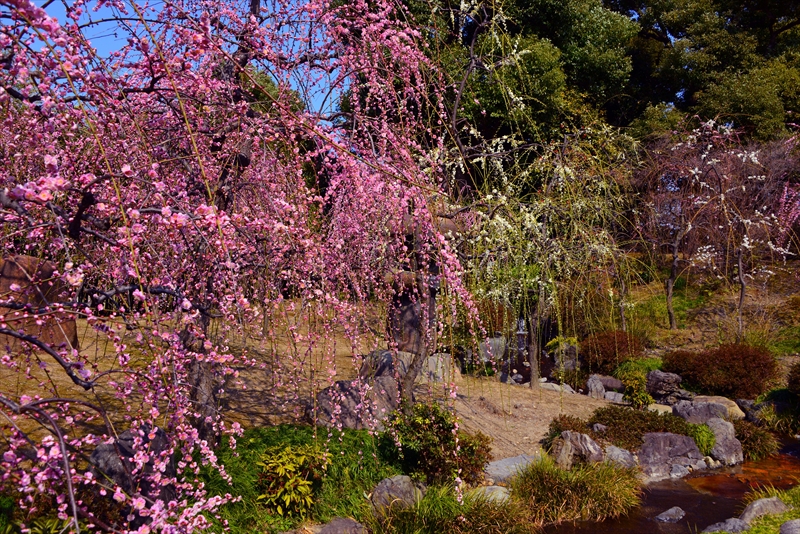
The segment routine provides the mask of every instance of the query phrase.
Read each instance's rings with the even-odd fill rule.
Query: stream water
[[[602,522],[582,522],[563,524],[546,528],[544,532],[548,534],[683,534],[699,532],[711,524],[739,515],[742,510],[742,497],[753,488],[770,485],[780,489],[787,489],[800,483],[800,441],[785,442],[779,455],[757,462],[747,462],[738,466],[700,473],[683,479],[664,481],[648,486],[643,496],[643,503],[626,517]],[[678,506],[686,512],[686,516],[679,522],[674,524],[658,523],[652,518],[673,506]]]

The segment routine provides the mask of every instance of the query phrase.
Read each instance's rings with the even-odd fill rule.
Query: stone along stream
[[[779,455],[756,462],[746,462],[738,466],[697,473],[683,479],[666,480],[649,485],[645,490],[641,505],[625,517],[598,523],[592,522],[569,523],[545,528],[545,534],[685,534],[699,532],[710,525],[739,515],[743,509],[742,497],[753,488],[771,485],[779,489],[787,489],[800,483],[800,442],[792,441],[785,443]],[[675,524],[654,522],[654,517],[674,506],[682,508],[687,515]]]

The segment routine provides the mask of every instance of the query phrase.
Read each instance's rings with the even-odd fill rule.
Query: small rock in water
[[[749,524],[737,518],[730,518],[725,521],[713,524],[702,531],[703,533],[720,532],[727,532],[736,533],[745,531],[749,529]]]
[[[800,534],[800,519],[796,519],[783,523],[780,528],[780,534]]]
[[[685,515],[685,511],[679,507],[676,506],[669,509],[655,517],[655,521],[659,522],[670,523],[676,523],[682,519]]]

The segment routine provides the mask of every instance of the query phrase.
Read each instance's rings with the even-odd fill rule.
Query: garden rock
[[[694,404],[699,404],[708,402],[721,404],[725,406],[727,410],[726,420],[739,420],[745,418],[745,412],[739,407],[735,401],[722,396],[698,396],[693,399]]]
[[[780,530],[780,534],[800,534],[800,519],[791,520],[786,522],[781,525]]]
[[[175,490],[173,486],[156,487],[147,477],[155,472],[155,458],[169,453],[169,441],[164,431],[158,427],[152,428],[144,424],[136,433],[130,429],[121,433],[113,443],[102,443],[95,448],[90,457],[90,463],[97,479],[102,480],[110,479],[113,483],[121,487],[126,493],[131,494],[138,490],[142,495],[162,499],[168,502],[175,496]],[[130,475],[135,468],[134,455],[141,450],[146,451],[151,458],[146,465],[142,474]],[[176,469],[174,463],[170,460],[166,465],[166,469],[159,475],[170,478],[176,476]],[[142,449],[134,449],[134,437],[139,437],[142,441]]]
[[[499,361],[503,359],[506,353],[507,347],[507,339],[503,336],[496,336],[498,337],[489,338],[479,344],[479,351],[480,361],[483,363],[487,363],[493,361]]]
[[[573,394],[576,394],[576,392],[570,385],[565,383],[561,385],[562,391]]]
[[[710,402],[695,403],[683,400],[673,405],[673,414],[682,418],[691,423],[700,424],[704,423],[713,418],[725,418],[727,415],[727,408],[722,404]]]
[[[608,428],[607,426],[600,423],[593,423],[592,428],[593,432],[598,433],[602,433],[606,432]]]
[[[605,399],[605,387],[600,379],[599,375],[591,375],[587,381],[587,385],[588,395],[593,398],[598,399]]]
[[[605,391],[605,399],[612,402],[620,404],[624,404],[624,395],[621,393],[613,391]]]
[[[26,255],[19,255],[0,259],[0,292],[3,301],[12,301],[19,304],[28,304],[37,308],[71,299],[71,292],[63,282],[53,278],[58,267],[54,263]],[[0,306],[0,315],[4,316],[9,329],[22,331],[26,334],[34,336],[40,341],[54,348],[65,345],[79,350],[79,344],[75,320],[68,314],[57,314],[41,319],[34,317],[21,318],[22,312]],[[21,346],[27,344],[14,337],[0,334],[0,347],[7,351],[18,351]],[[20,319],[16,318],[16,313],[20,313]]]
[[[557,464],[564,469],[569,469],[577,463],[589,463],[602,462],[604,458],[604,453],[601,447],[593,440],[588,435],[571,431],[562,431],[560,438],[553,443],[551,454],[554,458]]]
[[[365,526],[351,518],[346,518],[336,517],[319,530],[318,534],[367,534],[368,532]]]
[[[749,529],[749,524],[737,518],[730,518],[723,522],[716,523],[708,527],[702,531],[703,533],[722,532],[727,532],[736,533],[745,531]]]
[[[382,517],[387,509],[396,507],[401,509],[413,506],[423,498],[427,489],[423,484],[414,482],[410,477],[403,475],[397,475],[383,480],[375,487],[370,498],[373,510],[376,516]]]
[[[606,448],[605,455],[606,461],[625,468],[631,468],[636,467],[637,463],[636,457],[632,453],[627,450],[612,445]]]
[[[715,444],[710,453],[712,458],[721,462],[726,465],[735,465],[743,462],[743,456],[742,445],[735,436],[735,430],[733,424],[722,419],[718,418],[711,418],[705,424],[713,431],[715,438]]]
[[[566,392],[566,391],[561,385],[549,382],[544,382],[540,383],[540,388],[544,389],[557,392]]]
[[[669,433],[648,433],[643,436],[644,442],[638,454],[639,463],[643,474],[648,482],[653,482],[671,477],[674,474],[687,473],[694,470],[705,469],[706,465],[700,452],[695,442],[691,437]],[[673,471],[673,466],[678,466],[686,469],[685,473],[680,469]]]
[[[383,429],[382,421],[394,410],[398,407],[399,389],[397,381],[391,376],[380,376],[369,384],[361,380],[343,381],[338,381],[318,393],[316,419],[317,423],[329,427],[359,429]]]
[[[789,510],[789,508],[779,497],[773,497],[769,498],[764,498],[754,501],[748,505],[740,516],[739,519],[748,523],[759,517],[766,515],[773,515],[783,513]]]
[[[510,498],[510,492],[507,487],[492,485],[494,486],[481,486],[471,490],[466,494],[470,497],[496,504],[505,504]]]
[[[359,371],[359,376],[364,380],[369,380],[383,376],[395,376],[402,378],[406,373],[415,355],[408,352],[384,350],[378,349],[365,356]]]
[[[663,512],[654,518],[655,521],[665,523],[676,523],[680,521],[685,515],[685,511],[679,507],[675,506]]]
[[[582,356],[579,352],[577,347],[573,345],[568,345],[562,350],[555,352],[555,364],[553,372],[564,371],[573,371],[581,367],[584,362]]]
[[[538,455],[534,456],[524,454],[492,462],[486,466],[485,471],[486,475],[496,484],[504,484],[508,482],[523,469],[540,458]]]
[[[647,377],[646,390],[651,396],[659,402],[667,404],[671,404],[675,402],[668,402],[678,393],[680,384],[683,379],[678,375],[673,373],[669,373],[658,370],[648,372]]]
[[[424,363],[417,379],[423,382],[433,382],[437,383],[444,382],[456,382],[460,380],[461,374],[451,355],[447,353],[441,353],[430,356]]]
[[[647,411],[655,412],[661,414],[672,414],[672,407],[667,405],[659,404],[654,403],[647,406]]]
[[[603,375],[592,375],[598,378],[601,382],[605,390],[607,391],[611,390],[612,391],[624,392],[625,387],[621,380],[611,376]]]

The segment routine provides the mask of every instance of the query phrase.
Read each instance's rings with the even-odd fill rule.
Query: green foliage
[[[387,423],[387,430],[380,435],[380,449],[383,456],[390,462],[400,466],[405,473],[422,477],[430,484],[436,483],[443,484],[452,483],[457,476],[470,485],[479,483],[483,477],[483,468],[491,459],[491,439],[481,433],[471,434],[457,429],[457,419],[451,412],[435,403],[418,403],[407,409],[397,410],[391,414]]]
[[[261,468],[259,475],[259,488],[262,493],[256,499],[263,502],[271,510],[282,516],[296,516],[305,517],[313,505],[313,491],[317,489],[330,461],[327,452],[314,445],[304,445],[277,447],[267,450],[256,465]]]
[[[746,459],[754,461],[760,460],[777,453],[779,449],[779,443],[771,433],[748,421],[742,419],[733,421],[734,426],[737,439],[741,442],[744,455]]]
[[[770,336],[770,341],[769,346],[777,355],[800,353],[800,326],[788,326],[780,329],[774,336]]]
[[[654,402],[653,397],[648,393],[646,388],[647,382],[646,374],[643,370],[629,367],[622,369],[616,369],[615,376],[625,385],[624,399],[629,402],[634,409],[642,410]]]
[[[619,373],[638,372],[646,374],[654,370],[661,370],[662,366],[662,362],[661,358],[655,357],[648,358],[642,358],[634,360],[629,360],[623,363],[615,370],[615,374]]]
[[[609,406],[597,409],[587,423],[591,426],[598,422],[608,428],[599,438],[625,449],[633,451],[641,447],[643,434],[655,432],[667,432],[682,435],[691,436],[699,431],[694,430],[692,425],[681,418],[670,414],[661,414],[656,412],[635,410],[622,406]]]
[[[757,400],[763,404],[759,407],[758,416],[760,422],[765,429],[784,435],[795,435],[800,433],[800,398],[784,388],[772,390],[757,399]]]
[[[319,522],[325,522],[337,516],[348,517],[364,520],[370,513],[369,502],[364,496],[370,492],[380,480],[398,474],[398,470],[380,461],[375,440],[367,431],[346,430],[340,433],[306,426],[279,425],[274,427],[249,429],[238,440],[235,450],[230,448],[227,438],[215,452],[233,481],[230,486],[216,470],[206,469],[200,475],[211,495],[223,495],[228,493],[242,500],[225,505],[220,511],[221,519],[226,520],[232,534],[251,534],[255,532],[282,532],[296,527],[299,521],[298,517],[285,517],[270,513],[259,496],[262,492],[259,481],[261,469],[257,464],[269,450],[310,446],[328,451],[329,462],[326,472],[314,494],[314,501],[307,518]],[[214,531],[221,531],[222,525],[216,521]]]
[[[693,438],[703,456],[708,456],[716,443],[716,439],[712,430],[704,424],[699,424],[687,423],[687,435]]]
[[[549,456],[543,455],[540,459],[530,464],[511,481],[512,496],[525,504],[532,521],[541,525],[580,520],[593,520],[598,521],[623,515],[639,504],[641,493],[640,483],[635,469],[624,469],[608,463],[579,464],[570,470],[560,469]]]
[[[775,359],[767,349],[743,344],[727,344],[701,352],[681,351],[672,351],[663,357],[663,370],[681,375],[687,384],[706,394],[725,396],[731,398],[753,398],[764,392],[776,375],[777,367]]]
[[[538,531],[528,518],[525,510],[517,501],[511,500],[505,503],[498,503],[486,500],[468,492],[464,497],[462,503],[458,502],[452,487],[447,486],[441,487],[435,486],[428,489],[427,493],[416,505],[406,508],[392,507],[384,518],[380,520],[373,518],[367,522],[373,531],[389,534],[438,534],[442,533],[465,534],[479,533],[496,534],[532,534]]]

